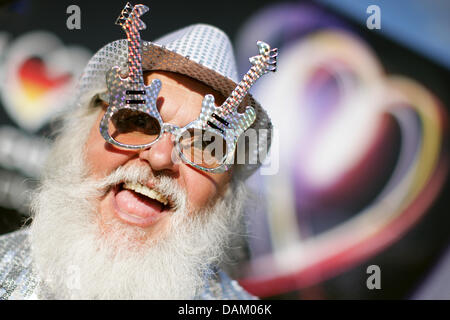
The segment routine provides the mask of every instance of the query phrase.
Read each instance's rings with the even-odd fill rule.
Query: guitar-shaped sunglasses
[[[213,95],[209,94],[204,97],[199,117],[182,128],[169,123],[164,123],[157,108],[156,102],[162,85],[160,80],[154,79],[148,87],[144,82],[142,70],[142,55],[141,40],[139,31],[147,27],[139,18],[150,9],[144,5],[137,5],[133,6],[127,3],[116,22],[126,32],[128,43],[128,74],[124,78],[119,67],[113,67],[107,72],[106,80],[109,96],[109,105],[100,123],[100,132],[106,141],[120,148],[129,149],[146,149],[158,141],[165,131],[173,134],[176,154],[186,163],[196,168],[209,172],[217,173],[226,171],[232,165],[237,142],[242,133],[252,125],[256,117],[255,109],[248,106],[243,113],[238,113],[238,108],[252,86],[261,76],[270,71],[276,71],[277,49],[271,49],[269,45],[261,41],[256,42],[260,54],[250,58],[252,66],[234,90],[221,106],[216,106]]]

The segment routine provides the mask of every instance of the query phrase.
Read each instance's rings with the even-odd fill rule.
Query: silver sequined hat
[[[235,59],[231,42],[226,34],[218,28],[203,24],[195,24],[171,33],[152,42],[142,41],[142,70],[147,71],[156,70],[173,72],[185,75],[200,81],[216,90],[226,97],[235,89],[239,81]],[[127,40],[123,39],[109,43],[99,50],[89,61],[79,82],[79,93],[77,97],[79,105],[86,105],[94,95],[107,92],[105,77],[108,70],[115,66],[119,66],[122,70],[126,70],[128,54],[127,49]],[[248,157],[245,164],[237,164],[236,169],[240,175],[247,179],[261,164],[262,159],[258,156],[266,153],[270,147],[272,132],[272,124],[266,112],[249,93],[239,107],[239,111],[248,106],[252,106],[256,112],[256,119],[250,128],[256,129],[259,136],[257,147],[246,147]],[[238,144],[244,142],[244,138]]]

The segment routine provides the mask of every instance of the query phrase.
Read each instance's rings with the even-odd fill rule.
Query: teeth
[[[132,190],[150,198],[158,201],[166,205],[168,204],[168,199],[157,191],[149,188],[139,183],[133,183],[128,182],[124,183],[124,188],[127,189]]]

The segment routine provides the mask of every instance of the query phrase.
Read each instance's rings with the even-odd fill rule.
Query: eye
[[[203,168],[208,168],[210,169],[219,167],[225,159],[227,154],[227,144],[223,136],[209,130],[197,129],[192,129],[192,128],[185,131],[181,136],[178,142],[180,147],[180,150],[184,157],[189,163],[198,165]]]
[[[148,127],[149,121],[148,122],[148,117],[145,117],[141,115],[139,115],[130,121],[134,121],[134,125],[137,127],[144,129],[147,127]]]
[[[161,129],[160,125],[157,119],[144,112],[130,109],[120,109],[111,118],[109,122],[108,131],[111,137],[121,143],[132,145],[140,145],[147,144],[155,140],[159,136]]]
[[[122,109],[115,113],[112,118],[111,121],[116,130],[121,133],[133,132],[134,131],[139,131],[146,134],[155,134],[159,133],[160,129],[159,122],[155,118],[151,116],[146,113],[140,111],[127,109]]]

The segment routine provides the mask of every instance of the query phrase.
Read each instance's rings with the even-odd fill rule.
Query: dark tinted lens
[[[219,167],[225,159],[227,152],[226,142],[222,136],[211,131],[199,129],[189,129],[184,132],[179,141],[179,144],[181,151],[186,159],[191,163],[195,164],[201,167],[210,169]]]
[[[157,119],[144,112],[128,109],[121,109],[114,114],[109,121],[108,130],[111,137],[118,142],[130,145],[143,145],[148,144],[154,141],[159,137],[161,129],[160,125]]]

